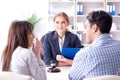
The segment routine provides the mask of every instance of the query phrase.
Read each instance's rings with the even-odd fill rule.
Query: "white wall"
[[[41,34],[39,35],[37,34],[36,36],[40,37],[45,34],[50,27],[48,27],[47,20],[48,22],[47,18],[48,14],[48,0],[0,0],[0,29],[1,27],[0,32],[0,57],[1,55],[3,50],[6,44],[7,40],[8,31],[11,21],[16,20],[23,20],[28,17],[33,13],[36,13],[38,17],[43,17],[42,21],[39,23],[43,25],[41,27],[41,25],[38,27],[36,28],[39,29],[39,33],[37,30],[37,33]],[[45,28],[48,28],[46,31]]]

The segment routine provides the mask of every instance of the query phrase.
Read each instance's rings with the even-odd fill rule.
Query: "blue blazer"
[[[51,31],[53,32],[50,32],[43,36],[45,37],[42,38],[43,52],[43,59],[45,63],[45,64],[49,66],[52,60],[53,61],[57,64],[58,64],[58,62],[56,59],[56,55],[58,54],[61,54],[59,46],[58,37],[58,35],[56,31]],[[73,48],[79,48],[83,47],[81,44],[80,40],[79,40],[78,36],[68,31],[66,31],[65,36],[65,40],[63,46],[65,49],[66,47]]]

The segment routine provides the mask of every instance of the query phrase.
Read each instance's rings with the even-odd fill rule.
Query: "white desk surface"
[[[56,67],[59,68],[61,71],[62,72],[54,73],[47,72],[47,80],[70,80],[68,78],[68,74],[70,70],[70,67]],[[46,70],[46,72],[48,68],[47,66]]]

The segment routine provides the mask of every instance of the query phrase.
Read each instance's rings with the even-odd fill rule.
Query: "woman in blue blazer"
[[[64,56],[60,55],[61,53],[62,48],[79,48],[84,47],[81,44],[79,39],[77,35],[72,33],[68,31],[67,32],[67,27],[69,24],[69,19],[66,13],[63,12],[56,14],[54,18],[54,22],[55,28],[57,30],[48,33],[45,35],[44,36],[42,39],[43,51],[43,58],[46,64],[47,65],[49,66],[52,60],[53,61],[55,62],[57,66],[68,66],[72,65],[72,60],[70,59],[65,58]]]

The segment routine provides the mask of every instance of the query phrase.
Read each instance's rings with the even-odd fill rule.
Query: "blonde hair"
[[[55,21],[56,17],[61,16],[65,18],[65,19],[68,23],[69,24],[70,23],[68,15],[64,12],[59,12],[61,13],[56,14],[54,17],[53,21]]]

